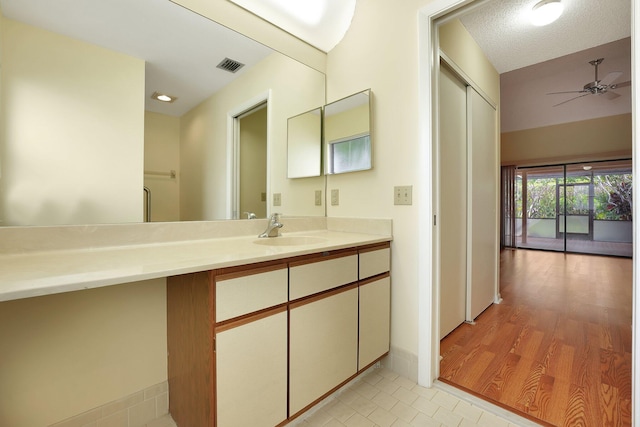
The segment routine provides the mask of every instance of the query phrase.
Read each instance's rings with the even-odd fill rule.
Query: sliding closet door
[[[440,339],[464,322],[465,318],[467,260],[466,255],[467,241],[466,236],[467,218],[466,214],[467,198],[466,158],[467,154],[466,103],[466,86],[442,64],[440,76],[439,113],[440,120],[439,169],[440,192],[439,197],[440,213],[438,219],[440,226]]]
[[[496,293],[499,246],[498,205],[498,191],[499,173],[497,149],[497,129],[496,110],[469,85],[467,91],[468,145],[468,213],[467,294],[467,320],[472,321],[485,309],[494,302]]]

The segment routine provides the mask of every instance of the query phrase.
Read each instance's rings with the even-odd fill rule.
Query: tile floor
[[[529,427],[537,424],[461,392],[454,388],[440,383],[431,388],[425,388],[384,368],[377,368],[364,374],[305,414],[291,422],[288,426],[305,427],[483,427]],[[161,419],[147,427],[176,427],[170,418],[166,422]]]

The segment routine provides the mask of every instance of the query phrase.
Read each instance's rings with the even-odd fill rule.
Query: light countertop
[[[4,301],[119,284],[226,267],[273,260],[326,251],[391,241],[390,222],[389,231],[385,232],[384,227],[373,230],[379,234],[367,233],[355,226],[357,232],[349,231],[350,227],[340,226],[329,229],[297,230],[302,227],[294,227],[292,232],[281,231],[281,236],[272,239],[280,239],[301,236],[314,237],[313,241],[292,245],[264,244],[266,239],[258,239],[256,234],[235,236],[201,238],[192,240],[173,240],[131,244],[110,244],[103,242],[56,250],[48,240],[46,250],[31,249],[26,251],[0,252],[0,301]],[[64,237],[64,232],[55,231]],[[226,233],[210,233],[222,235]]]

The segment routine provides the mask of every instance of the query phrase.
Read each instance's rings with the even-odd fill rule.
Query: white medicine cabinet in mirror
[[[372,149],[370,135],[370,90],[366,90],[326,105],[324,109],[324,121],[325,161],[327,174],[334,174],[367,170],[372,168]]]

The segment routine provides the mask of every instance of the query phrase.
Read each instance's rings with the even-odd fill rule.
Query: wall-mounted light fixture
[[[542,26],[550,24],[559,18],[563,11],[564,7],[560,0],[542,0],[533,7],[531,13],[531,23],[536,26]]]
[[[160,93],[156,92],[154,92],[151,96],[152,99],[163,102],[167,103],[171,103],[178,99],[177,97]]]

